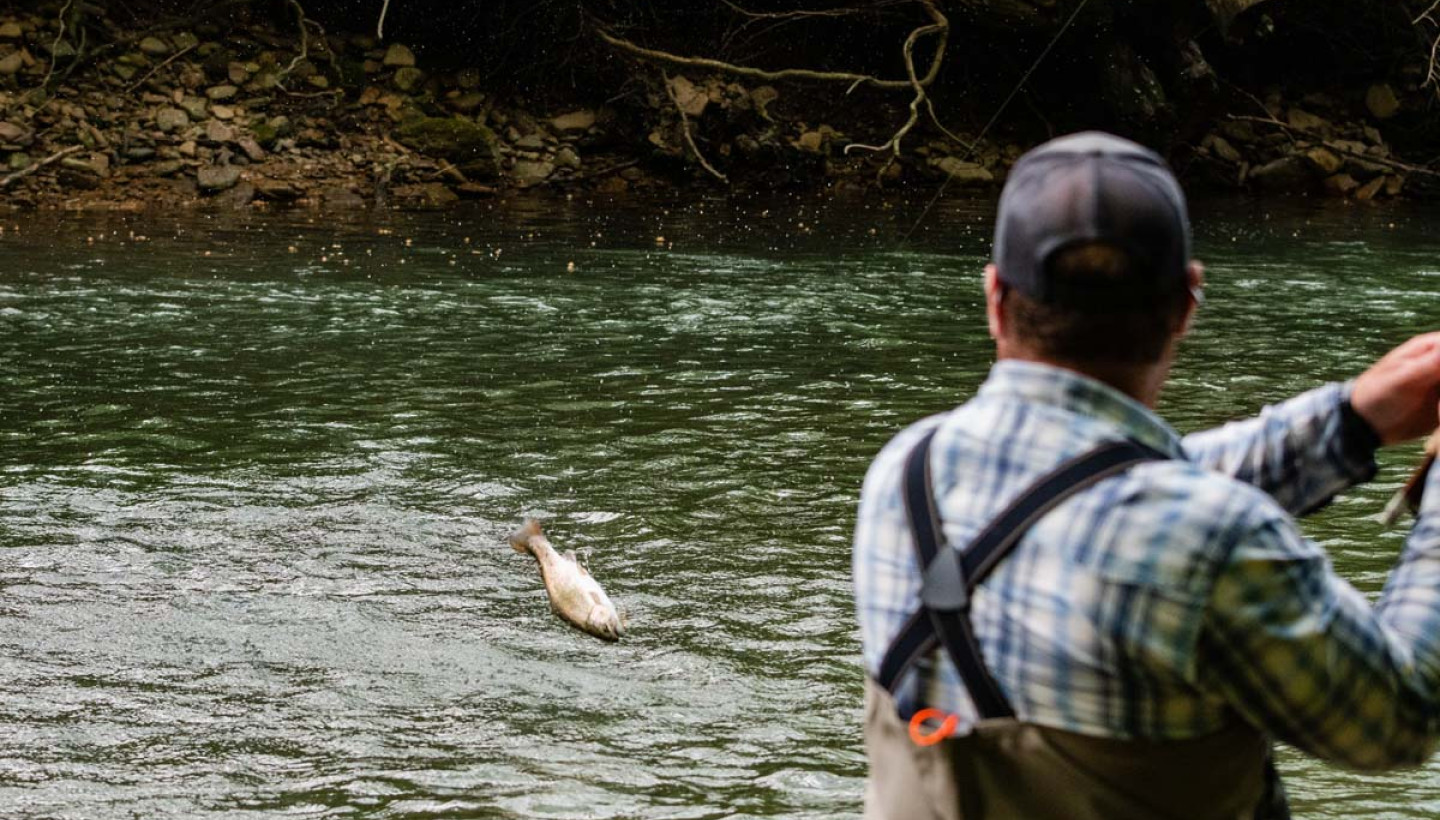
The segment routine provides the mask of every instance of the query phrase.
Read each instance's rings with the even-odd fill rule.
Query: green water
[[[11,818],[230,816],[609,818],[856,817],[864,773],[858,730],[861,683],[849,581],[849,534],[859,482],[871,455],[902,424],[970,397],[990,364],[977,273],[989,245],[987,207],[944,206],[901,248],[918,209],[796,203],[624,207],[558,200],[442,214],[133,217],[61,215],[0,218],[0,667],[0,816]],[[1209,298],[1161,409],[1183,431],[1220,422],[1328,379],[1346,377],[1408,334],[1440,326],[1440,241],[1433,212],[1227,202],[1198,207],[1197,252],[1209,262]],[[630,636],[610,646],[567,629],[548,613],[535,565],[502,544],[523,514],[543,516],[558,547],[591,550],[590,567],[629,616]],[[1440,812],[1440,768],[1385,776],[1352,775],[1287,755],[1285,769],[1301,816],[1431,817]],[[1406,470],[1414,450],[1387,454],[1381,477],[1305,524],[1361,589],[1377,591],[1401,539],[1369,521]]]

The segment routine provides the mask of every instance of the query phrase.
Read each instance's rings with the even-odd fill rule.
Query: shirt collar
[[[990,398],[1013,398],[1042,403],[1098,420],[1115,428],[1118,433],[1178,458],[1184,457],[1179,434],[1150,409],[1116,389],[1090,377],[1053,365],[1010,359],[997,361],[979,392],[979,396]]]

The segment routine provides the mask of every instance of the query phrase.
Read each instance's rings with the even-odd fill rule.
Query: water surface
[[[369,215],[9,216],[0,221],[0,802],[4,818],[253,816],[602,818],[857,817],[864,770],[858,732],[861,684],[849,578],[849,536],[858,486],[870,456],[904,423],[971,397],[990,364],[978,272],[988,250],[989,208],[944,204],[903,244],[919,209],[798,201],[674,208],[552,200],[455,212]],[[1182,431],[1222,422],[1329,379],[1346,378],[1406,335],[1440,326],[1440,243],[1431,211],[1227,202],[1198,206],[1197,252],[1209,262],[1209,298],[1161,408]],[[534,564],[502,544],[522,514],[543,516],[558,547],[588,551],[591,569],[629,614],[631,635],[611,646],[567,629],[548,613]],[[1383,776],[1346,774],[1288,754],[1283,763],[1302,816],[1429,817],[1440,811],[1440,769]],[[1357,586],[1377,593],[1401,540],[1368,520],[1405,473],[1414,449],[1387,454],[1381,477],[1305,523]]]

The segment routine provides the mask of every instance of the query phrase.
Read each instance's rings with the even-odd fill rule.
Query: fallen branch
[[[704,169],[721,181],[728,184],[728,177],[713,167],[700,151],[691,132],[690,121],[674,90],[668,73],[662,71],[662,79],[668,95],[680,116],[681,130],[686,142],[695,158]]]
[[[376,38],[383,41],[384,37],[383,31],[385,19],[389,9],[390,0],[384,0],[380,14],[377,23]]]
[[[152,69],[126,89],[126,93],[131,93],[156,73],[195,48],[197,44],[192,44],[179,51]]]
[[[36,172],[45,167],[71,154],[82,150],[83,146],[77,145],[62,150],[40,161],[0,179],[0,189],[4,189],[14,182]]]
[[[611,46],[646,60],[671,65],[710,70],[769,82],[798,81],[839,82],[849,84],[852,89],[862,85],[883,89],[914,89],[914,76],[901,80],[886,80],[871,75],[792,68],[773,71],[707,58],[681,56],[668,52],[643,47],[598,27],[597,34]],[[948,34],[949,26],[948,21],[931,0],[918,0],[931,17],[933,22],[916,30],[907,41],[912,47],[917,34],[941,33],[942,41],[924,76],[917,80],[923,88],[930,86],[938,75],[944,51],[944,39]]]
[[[1440,171],[1422,166],[1417,166],[1391,159],[1346,149],[1329,143],[1322,143],[1322,147],[1329,151],[1361,161],[1383,166],[1408,173],[1440,177]],[[1268,125],[1282,129],[1292,136],[1291,143],[1295,142],[1292,135],[1297,134],[1313,137],[1310,133],[1273,118],[1239,115],[1228,115],[1228,119]]]

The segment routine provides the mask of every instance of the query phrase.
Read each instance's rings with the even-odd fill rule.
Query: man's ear
[[[1188,293],[1186,300],[1186,306],[1182,322],[1177,332],[1177,338],[1181,338],[1188,334],[1199,306],[1203,304],[1204,272],[1203,264],[1197,260],[1192,260],[1188,265],[1186,271],[1186,282]]]
[[[1003,317],[1001,309],[1004,287],[998,280],[998,270],[994,264],[988,264],[984,270],[984,287],[989,334],[992,339],[998,341],[1003,331]]]

